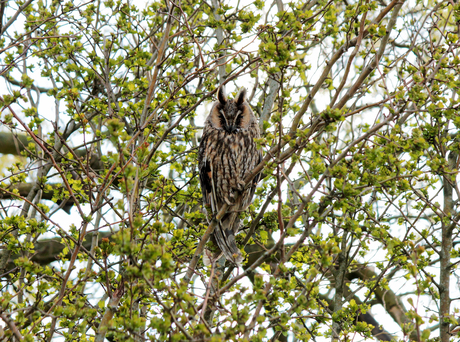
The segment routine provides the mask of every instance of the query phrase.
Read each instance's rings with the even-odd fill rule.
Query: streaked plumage
[[[218,92],[218,100],[214,104],[206,120],[198,154],[200,177],[204,204],[212,209],[212,214],[216,214],[225,202],[229,205],[227,212],[213,232],[213,238],[227,259],[238,264],[242,262],[242,255],[236,244],[235,235],[239,231],[240,221],[238,215],[250,205],[259,176],[255,177],[250,187],[246,188],[237,201],[238,191],[243,191],[244,185],[243,180],[261,160],[262,156],[261,151],[257,149],[254,139],[260,137],[258,122],[246,100],[246,91],[243,87],[234,100],[228,99],[222,86]]]

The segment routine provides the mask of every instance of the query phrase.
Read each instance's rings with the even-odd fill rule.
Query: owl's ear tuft
[[[236,103],[238,107],[242,105],[246,100],[246,88],[242,87],[238,93],[235,99]]]
[[[221,104],[225,105],[227,101],[227,98],[224,85],[221,85],[218,91],[218,99]]]

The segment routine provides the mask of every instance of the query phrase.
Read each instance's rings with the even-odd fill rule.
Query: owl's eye
[[[225,113],[223,109],[220,109],[219,112],[221,115],[221,119],[222,117],[225,121],[225,124],[228,125],[227,119],[225,115]]]
[[[234,125],[238,127],[239,127],[241,121],[241,117],[240,116],[243,112],[242,110],[238,110],[238,112],[236,114],[234,121]]]
[[[237,114],[236,115],[236,119],[242,112],[242,110],[238,110]]]

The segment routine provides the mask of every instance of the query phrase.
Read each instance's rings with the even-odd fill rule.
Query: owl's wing
[[[257,161],[254,166],[254,167],[261,163],[263,158],[262,151],[260,150],[258,150],[258,157]],[[254,187],[255,188],[260,179],[261,173],[260,171],[255,177],[253,181]]]
[[[213,214],[215,212],[215,203],[214,198],[216,197],[212,195],[216,192],[215,191],[213,185],[213,181],[211,165],[205,156],[200,165],[200,171],[199,169],[200,176],[200,180],[202,191],[203,200],[205,205],[211,206]]]
[[[200,145],[199,154],[199,170],[203,201],[205,206],[211,206],[211,212],[215,215],[219,209],[216,202],[217,198],[216,193],[216,189],[214,179],[215,176],[211,161],[209,159],[207,148],[207,137],[205,134],[203,137],[202,145]]]

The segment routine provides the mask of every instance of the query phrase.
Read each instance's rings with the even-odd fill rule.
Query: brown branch
[[[294,118],[290,130],[290,135],[294,135],[299,125],[301,119],[307,110],[310,104],[317,92],[321,87],[324,82],[328,76],[332,67],[339,59],[348,49],[348,48],[356,46],[359,37],[354,37],[350,42],[346,43],[339,48],[327,64],[322,74],[317,82],[308,95],[302,106],[297,113]],[[372,24],[378,24],[387,14],[392,9],[397,5],[400,0],[394,0],[384,9],[383,9],[376,19],[373,20]],[[363,34],[363,38],[369,34],[369,31],[366,29]]]
[[[357,318],[358,323],[359,322],[366,322],[367,324],[371,324],[373,327],[371,331],[372,335],[381,341],[391,341],[393,340],[393,336],[388,332],[385,329],[381,328],[381,326],[372,315],[368,312],[364,313],[360,313]]]
[[[371,331],[372,335],[381,341],[390,341],[394,338],[390,333],[383,329],[374,317],[369,313],[357,313],[356,319],[354,323],[361,322],[365,322],[372,325],[373,327]],[[265,253],[267,249],[273,247],[273,241],[271,238],[265,247],[257,246],[246,246],[247,252],[252,254],[245,266],[244,265],[245,270],[251,267],[255,261],[261,257]],[[348,273],[346,276],[349,280],[357,278],[357,277],[363,280],[369,280],[376,279],[377,275],[369,268],[363,267],[363,268],[352,273]],[[377,297],[382,298],[380,302],[386,307],[384,302],[382,300],[394,299],[398,297],[392,293],[388,293],[388,291],[378,287],[376,291]],[[330,309],[334,309],[334,301],[326,296],[321,296],[321,299],[325,301]],[[297,307],[297,302],[286,312],[290,317]],[[248,274],[249,280],[254,284],[254,271]],[[356,296],[352,296],[358,305],[362,304],[362,301]],[[305,296],[307,288],[305,286],[300,296]],[[347,286],[344,286],[348,296],[349,291]],[[299,284],[302,286],[302,281],[298,279]],[[392,310],[395,305],[391,305]],[[404,316],[405,311],[401,313]],[[278,333],[277,337],[281,337]],[[249,251],[248,247],[252,249]]]
[[[357,39],[357,43],[348,60],[344,75],[340,84],[336,91],[332,100],[331,99],[330,107],[332,108],[337,99],[345,84],[348,78],[349,72],[351,68],[352,63],[361,45],[362,40],[364,33],[364,28],[367,15],[367,12],[365,12],[362,17],[360,25],[360,30]]]
[[[110,299],[103,317],[102,318],[97,331],[94,342],[102,342],[105,340],[105,336],[110,326],[110,323],[116,311],[116,309],[124,293],[124,285],[122,280],[117,290],[113,292],[111,299]]]
[[[33,2],[33,0],[29,0],[26,2],[21,6],[20,6],[16,12],[8,21],[2,28],[0,32],[0,36],[3,35],[3,34],[8,28],[10,26],[15,22],[17,18],[24,10],[27,7]],[[0,20],[3,20],[3,18],[0,18]]]
[[[373,293],[374,293],[379,303],[381,304],[394,320],[396,323],[402,327],[407,324],[412,322],[407,318],[406,314],[406,310],[403,304],[400,299],[393,291],[389,289],[385,289],[379,286],[375,286],[373,289]],[[352,280],[358,278],[364,281],[370,281],[378,279],[378,275],[369,267],[363,267],[356,271],[350,272],[347,276],[348,280]]]
[[[4,154],[21,155],[22,152],[27,151],[27,147],[29,143],[33,141],[31,137],[25,134],[16,134],[9,132],[0,132],[0,154]],[[99,158],[94,154],[92,152],[89,158],[91,169],[97,170],[102,168],[102,164]],[[72,152],[76,154],[79,158],[87,157],[89,150],[87,147],[82,147],[80,146],[73,149],[72,148]],[[43,142],[44,144],[47,142]]]
[[[170,10],[168,14],[167,24],[164,33],[164,35],[158,50],[157,59],[153,75],[151,79],[150,78],[150,83],[143,111],[141,118],[141,126],[145,123],[147,115],[147,111],[153,98],[153,95],[159,71],[161,66],[164,53],[166,49],[166,45],[169,40],[169,36],[172,24],[173,13],[175,6],[172,2],[170,5],[171,6]]]
[[[450,293],[450,281],[451,269],[450,265],[451,259],[451,253],[453,241],[452,236],[452,229],[453,225],[442,219],[442,235],[440,257],[440,269],[439,292],[440,299],[439,310],[440,336],[442,342],[448,342],[450,339],[450,323],[447,319],[450,315],[450,306],[451,302]],[[456,184],[456,176],[452,180],[452,176],[448,173],[443,176],[444,189],[443,187],[444,209],[445,217],[441,218],[448,218],[454,215],[453,188]],[[450,152],[448,158],[448,167],[450,171],[456,169],[458,154],[457,152]]]
[[[365,322],[372,325],[373,327],[371,331],[372,335],[380,341],[390,341],[394,340],[394,336],[393,336],[388,332],[384,329],[379,326],[381,326],[374,317],[373,315],[368,312],[366,313],[358,313],[355,320],[354,325],[358,322]],[[324,295],[320,295],[321,300],[327,303],[328,307],[333,308],[333,301]],[[353,298],[358,305],[362,304],[362,303],[357,296],[353,296]]]
[[[401,1],[396,4],[391,17],[386,28],[387,32],[382,40],[378,51],[371,63],[367,65],[361,73],[358,79],[342,98],[335,106],[334,108],[342,108],[346,103],[358,90],[366,79],[374,69],[376,69],[384,52],[384,51],[389,40],[390,35],[395,25],[401,8],[405,1]],[[360,40],[361,35],[357,38]]]
[[[4,313],[0,314],[0,318],[6,323],[13,333],[17,340],[18,339],[19,341],[23,341],[23,338],[21,334],[13,321],[7,317]]]
[[[31,183],[21,183],[17,184],[11,185],[6,188],[0,188],[0,200],[9,199],[14,199],[18,198],[13,194],[17,191],[19,196],[26,197],[30,192],[35,185]],[[62,184],[56,183],[47,184],[47,187],[43,189],[41,199],[52,201],[56,191],[63,190]],[[65,205],[63,208],[68,213],[73,204],[74,203],[72,199],[67,199]],[[64,201],[58,200],[56,204],[60,204]],[[51,187],[51,189],[48,188]]]
[[[205,232],[202,237],[197,247],[190,263],[188,267],[186,274],[183,279],[187,285],[189,283],[192,277],[199,259],[204,249],[205,244],[209,239],[219,221],[225,214],[229,205],[225,203],[221,208],[215,218],[213,218],[210,224]]]
[[[50,264],[52,262],[59,260],[58,255],[62,253],[62,252],[66,246],[61,242],[61,238],[54,238],[50,239],[46,239],[40,240],[34,243],[33,249],[35,252],[31,256],[29,260],[42,266]],[[16,267],[14,261],[22,255],[17,253],[16,255],[12,255],[8,261],[6,268],[7,274],[11,271]],[[97,233],[88,233],[85,239],[82,243],[82,247],[88,251],[91,247],[91,238]],[[110,241],[114,234],[111,232],[100,232],[96,234],[98,234],[100,238],[109,238]],[[63,258],[71,258],[70,250]]]
[[[28,143],[33,141],[27,135],[23,134],[15,134],[7,132],[0,132],[0,154],[8,154],[19,155],[26,150]]]

